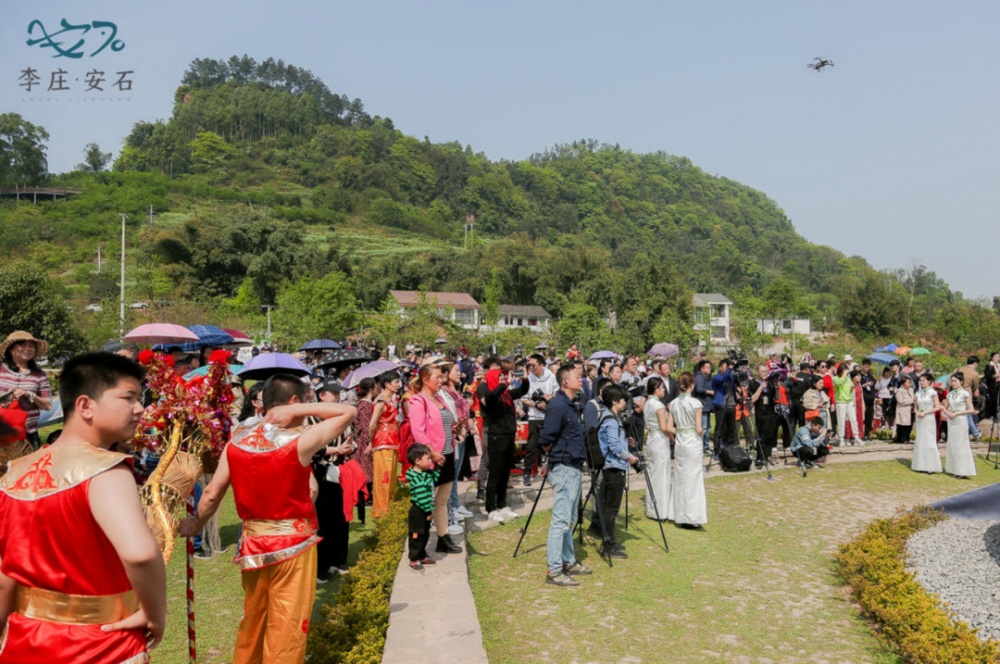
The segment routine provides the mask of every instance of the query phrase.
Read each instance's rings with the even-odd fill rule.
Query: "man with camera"
[[[529,382],[528,398],[522,399],[522,405],[527,407],[528,425],[528,435],[523,463],[524,474],[523,479],[524,486],[531,486],[535,465],[539,458],[539,436],[545,417],[545,413],[548,403],[558,390],[559,386],[553,373],[546,368],[544,356],[538,354],[529,356],[526,366]]]
[[[564,587],[576,586],[580,584],[574,577],[592,573],[575,559],[572,532],[577,516],[581,494],[583,469],[586,458],[586,448],[583,430],[574,400],[582,388],[582,368],[568,363],[555,374],[560,388],[549,402],[539,440],[542,449],[548,456],[548,463],[543,469],[553,487],[553,503],[547,543],[547,561],[548,571],[546,583]]]
[[[825,444],[827,435],[822,419],[818,417],[813,417],[806,426],[802,426],[794,436],[790,448],[792,452],[799,460],[799,465],[808,468],[814,468],[816,463],[824,463],[830,448]]]

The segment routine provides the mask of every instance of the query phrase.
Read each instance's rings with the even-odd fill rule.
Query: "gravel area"
[[[927,590],[936,594],[962,620],[974,628],[979,628],[979,637],[1000,639],[1000,522],[957,519],[950,519],[912,535],[907,544],[908,557],[907,568],[916,573],[916,578]]]

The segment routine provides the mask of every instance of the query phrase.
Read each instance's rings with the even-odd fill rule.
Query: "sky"
[[[974,262],[997,228],[992,198],[1000,136],[997,130],[1000,3],[902,1],[814,3],[786,0],[631,1],[386,2],[226,0],[161,2],[49,0],[7,5],[0,29],[0,112],[14,112],[49,131],[49,167],[54,173],[73,169],[90,141],[116,153],[135,121],[168,118],[181,76],[192,59],[248,54],[259,61],[271,57],[312,70],[333,92],[362,100],[369,114],[390,117],[404,133],[438,143],[456,140],[493,159],[524,159],[551,146],[587,137],[642,153],[659,151],[687,157],[704,170],[755,187],[776,201],[805,239],[863,257],[879,270],[924,264],[969,298],[1000,295],[990,262]],[[120,49],[89,55],[105,42],[97,25],[86,35],[81,58],[53,57],[54,50],[26,44],[34,19],[51,35],[63,19],[74,25],[100,21],[115,23]],[[85,91],[87,71],[106,71],[105,94]],[[19,85],[22,72],[30,66],[42,80],[30,93]],[[46,92],[53,72],[62,68],[67,91]],[[132,91],[117,91],[114,72],[130,70]],[[818,55],[836,64],[818,73],[804,66]]]

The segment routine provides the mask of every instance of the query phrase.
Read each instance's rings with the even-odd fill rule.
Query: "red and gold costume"
[[[136,664],[148,662],[144,630],[101,632],[101,625],[122,620],[139,610],[139,604],[117,552],[92,515],[88,494],[91,479],[121,463],[131,464],[131,457],[83,444],[44,448],[12,462],[10,470],[0,481],[0,555],[2,572],[17,583],[16,612],[10,616],[6,632],[0,639],[0,663],[91,664]]]
[[[397,478],[396,465],[398,448],[400,444],[400,431],[397,408],[390,403],[382,399],[378,400],[384,404],[384,409],[381,413],[372,443],[373,453],[373,495],[372,514],[376,519],[385,514],[392,496],[395,492]]]
[[[309,621],[314,601],[317,570],[317,523],[315,509],[309,494],[310,466],[303,466],[299,460],[298,440],[305,428],[279,429],[263,423],[236,428],[226,452],[237,511],[243,522],[243,530],[235,562],[242,567],[242,583],[245,595],[244,616],[239,627],[233,660],[234,664],[277,662],[293,664],[304,661]]]

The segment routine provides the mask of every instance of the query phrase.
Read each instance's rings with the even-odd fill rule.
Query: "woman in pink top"
[[[462,549],[453,542],[448,532],[447,504],[455,474],[453,430],[455,416],[438,397],[437,393],[440,388],[442,379],[440,369],[433,365],[425,365],[420,368],[417,376],[411,384],[411,390],[416,393],[410,400],[409,415],[412,435],[415,443],[427,445],[431,450],[432,462],[441,472],[435,484],[434,524],[438,535],[437,552],[461,553]]]

